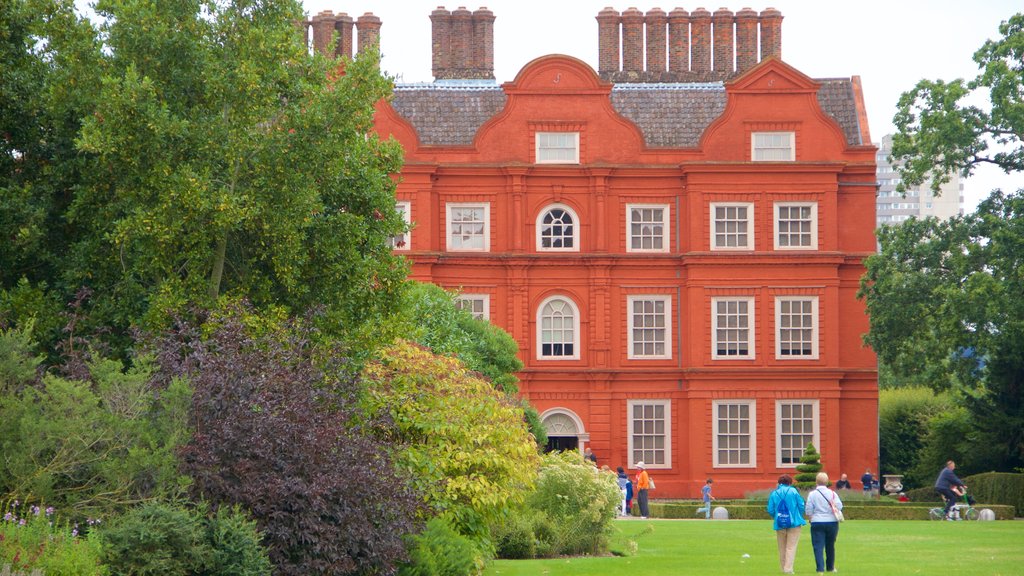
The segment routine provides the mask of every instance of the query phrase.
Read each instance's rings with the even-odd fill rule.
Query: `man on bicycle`
[[[955,465],[955,461],[949,460],[940,472],[935,484],[935,489],[945,500],[945,506],[944,513],[947,520],[952,519],[950,515],[952,509],[958,500],[957,492],[962,494],[966,487],[964,483],[954,474]]]

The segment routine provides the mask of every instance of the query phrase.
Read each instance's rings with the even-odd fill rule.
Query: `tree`
[[[821,456],[814,447],[812,443],[808,443],[800,460],[800,464],[795,467],[798,472],[794,479],[796,488],[813,488],[816,484],[816,477],[823,467],[820,461]]]
[[[194,386],[190,424],[195,433],[180,453],[182,470],[193,478],[192,495],[217,507],[240,505],[250,513],[261,530],[276,575],[389,574],[407,557],[403,537],[417,532],[420,498],[394,464],[389,449],[375,433],[392,429],[389,422],[366,416],[358,406],[359,386],[347,361],[335,350],[321,350],[311,344],[310,331],[290,321],[278,326],[256,326],[261,319],[244,310],[233,310],[200,328],[184,326],[159,342],[161,371],[165,378],[187,377]]]
[[[12,126],[0,162],[15,169],[0,182],[5,200],[0,209],[0,237],[16,239],[14,245],[0,241],[0,288],[7,288],[24,276],[34,287],[44,282],[66,302],[82,285],[94,289],[87,322],[108,328],[123,350],[130,346],[129,326],[163,329],[174,315],[242,299],[269,313],[279,309],[299,316],[312,307],[325,307],[318,319],[326,335],[345,339],[359,352],[389,338],[386,328],[403,289],[406,266],[388,247],[388,238],[405,227],[394,203],[392,174],[398,171],[402,155],[396,142],[382,142],[371,133],[374,104],[389,94],[392,83],[381,75],[372,50],[345,65],[308,52],[293,23],[303,17],[300,2],[281,0],[176,1],[104,0],[97,2],[98,30],[76,16],[71,1],[16,0],[3,3],[3,16],[15,32],[3,46],[6,60],[16,67],[15,82],[3,83],[4,96],[39,91],[20,104],[0,108],[2,127]],[[44,267],[24,262],[25,251],[40,250]]]
[[[387,415],[396,425],[395,431],[384,431],[384,436],[398,447],[398,464],[408,473],[434,513],[447,515],[461,532],[481,542],[486,538],[487,526],[523,497],[535,478],[540,461],[532,438],[525,426],[522,411],[512,399],[469,371],[456,359],[432,354],[424,348],[405,342],[400,342],[381,351],[380,360],[367,365],[363,374],[367,384],[364,402],[369,413]]]
[[[982,72],[971,81],[921,80],[912,90],[901,95],[894,121],[898,131],[893,140],[892,159],[902,162],[900,191],[930,179],[932,188],[936,193],[954,171],[968,177],[978,165],[993,164],[1008,173],[1024,171],[1024,47],[1024,14],[1019,13],[999,25],[1001,39],[987,41],[973,56]],[[976,92],[987,92],[990,106],[989,111],[961,102]]]
[[[903,225],[879,229],[881,252],[867,259],[859,295],[865,300],[872,327],[864,339],[878,354],[880,362],[886,363],[897,375],[928,374],[928,383],[936,389],[954,389],[971,415],[976,434],[965,439],[981,468],[1008,471],[1024,465],[1024,334],[1024,237],[1024,189],[1008,196],[997,191],[979,205],[975,213],[943,222],[933,219],[911,220]]]

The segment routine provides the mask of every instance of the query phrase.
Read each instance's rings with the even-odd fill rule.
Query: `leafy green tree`
[[[523,421],[522,411],[512,399],[472,373],[459,361],[451,357],[437,356],[418,346],[405,342],[400,342],[382,351],[379,361],[369,364],[364,371],[366,386],[365,404],[370,414],[387,414],[398,428],[387,437],[399,447],[398,461],[435,512],[449,517],[460,531],[480,542],[485,540],[489,525],[522,499],[536,476],[539,460],[535,445]]]
[[[916,386],[881,390],[879,397],[879,432],[880,470],[884,473],[904,475],[903,484],[908,489],[931,485],[936,470],[931,470],[933,461],[929,459],[926,466],[927,475],[923,478],[915,474],[926,452],[926,447],[938,446],[938,435],[934,434],[936,417],[958,409],[957,398],[952,391],[937,392],[925,386]],[[962,466],[964,462],[948,452],[942,463],[953,457]],[[963,442],[956,442],[950,449]]]
[[[392,83],[380,74],[373,51],[343,65],[308,52],[293,23],[303,16],[300,2],[283,0],[173,1],[99,0],[97,30],[76,15],[71,1],[14,0],[3,4],[3,20],[11,23],[12,33],[4,37],[3,56],[17,71],[0,87],[18,103],[1,108],[3,128],[12,127],[0,161],[15,170],[1,172],[0,235],[17,239],[0,247],[0,288],[8,288],[24,276],[33,287],[45,284],[67,302],[82,285],[94,289],[83,323],[107,328],[122,350],[130,346],[127,328],[137,325],[158,331],[176,314],[216,307],[219,299],[247,299],[260,310],[297,314],[323,306],[319,319],[327,336],[344,338],[358,351],[389,338],[383,321],[396,309],[407,268],[392,252],[387,239],[405,226],[394,208],[392,173],[398,172],[402,154],[396,142],[382,142],[371,132],[374,104],[389,94]],[[44,267],[25,260],[37,250]]]
[[[816,477],[823,467],[820,461],[821,456],[811,442],[805,449],[799,463],[796,467],[798,474],[794,477],[796,487],[801,488],[813,488],[816,484]]]
[[[518,390],[516,373],[524,367],[518,356],[518,345],[508,333],[487,321],[474,318],[471,313],[456,306],[456,294],[431,283],[410,282],[410,287],[405,296],[401,314],[401,328],[396,331],[409,340],[428,347],[433,353],[457,357],[470,369],[486,377],[496,388],[514,396]],[[540,448],[547,444],[547,435],[536,409],[523,399],[521,404],[531,432]]]
[[[866,340],[896,375],[916,375],[937,390],[955,389],[970,414],[974,433],[958,441],[969,445],[981,468],[1009,471],[1024,464],[1024,300],[1024,278],[1019,271],[1024,270],[1024,190],[1008,195],[996,191],[972,214],[947,220],[911,220],[903,225],[879,229],[881,252],[867,259],[860,292],[870,316],[871,328]]]
[[[981,71],[977,77],[968,81],[957,79],[950,82],[939,80],[921,80],[912,90],[901,95],[894,121],[898,131],[893,140],[892,158],[901,162],[902,190],[908,185],[918,185],[929,179],[935,192],[955,172],[968,177],[978,165],[993,164],[1008,173],[1024,171],[1024,46],[1024,14],[1018,13],[999,25],[1000,39],[987,41],[973,56]],[[975,93],[987,93],[989,110],[962,102]]]

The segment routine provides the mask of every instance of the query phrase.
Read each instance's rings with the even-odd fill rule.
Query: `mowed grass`
[[[581,557],[538,560],[497,560],[484,572],[486,576],[544,576],[635,574],[646,576],[688,574],[711,575],[753,575],[780,573],[776,540],[769,521],[643,520],[616,520],[612,550],[626,550],[630,541],[636,542],[636,553],[631,556]],[[1016,576],[1024,574],[1024,521],[974,522],[878,521],[862,520],[842,523],[837,543],[837,571],[844,576],[927,575],[954,574],[958,576]],[[795,567],[795,574],[815,574],[809,526],[802,529]]]

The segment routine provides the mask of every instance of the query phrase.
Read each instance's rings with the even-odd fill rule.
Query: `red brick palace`
[[[811,79],[781,60],[781,14],[774,10],[617,11],[607,8],[598,15],[599,71],[570,56],[549,55],[525,64],[515,79],[501,85],[493,81],[493,15],[488,9],[432,12],[434,83],[398,86],[392,100],[378,105],[377,132],[398,139],[407,151],[396,198],[413,227],[399,248],[412,262],[412,278],[459,290],[463,305],[507,330],[520,345],[522,394],[540,410],[554,448],[592,448],[601,464],[630,468],[642,460],[658,484],[654,497],[696,497],[706,477],[714,477],[718,497],[735,497],[747,490],[771,487],[779,474],[792,471],[806,445],[813,441],[833,478],[845,471],[855,478],[878,463],[876,358],[860,341],[869,326],[863,304],[855,298],[864,258],[875,250],[875,161],[858,77]]]

